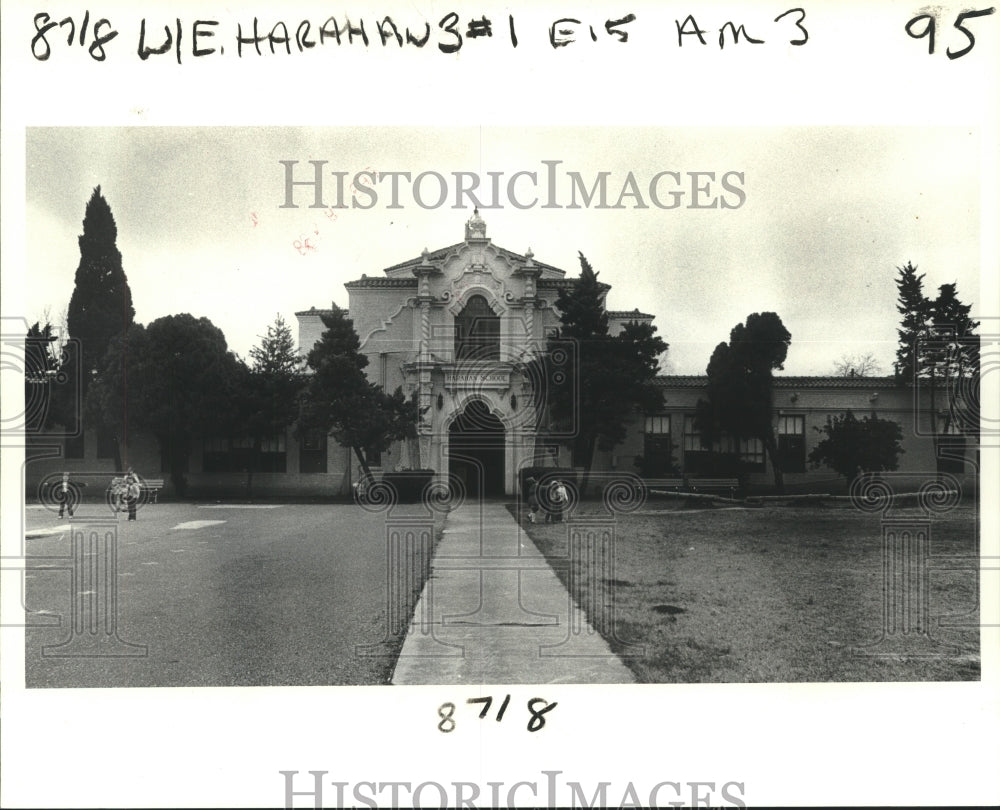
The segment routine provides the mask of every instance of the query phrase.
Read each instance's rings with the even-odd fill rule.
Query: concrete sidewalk
[[[433,559],[431,573],[419,600],[391,681],[397,685],[444,684],[632,683],[635,677],[588,622],[548,563],[503,504],[471,502],[451,512]]]

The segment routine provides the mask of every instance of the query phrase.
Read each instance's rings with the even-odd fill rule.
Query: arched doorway
[[[471,401],[452,423],[449,429],[449,473],[463,481],[468,497],[485,497],[500,496],[504,495],[505,453],[505,433],[501,420],[491,413],[486,403],[477,399]]]

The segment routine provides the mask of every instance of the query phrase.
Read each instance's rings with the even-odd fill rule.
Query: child
[[[132,521],[136,520],[136,508],[141,492],[141,487],[138,476],[130,469],[127,474],[125,480],[125,494],[128,507],[128,520]]]
[[[68,509],[69,516],[71,519],[79,496],[75,485],[71,484],[69,480],[69,472],[63,472],[61,482],[57,486],[56,498],[59,502],[59,512],[58,516],[61,520],[64,516],[64,511]]]
[[[550,485],[549,494],[549,499],[552,505],[551,514],[551,518],[554,523],[562,522],[563,516],[563,512],[568,503],[568,493],[564,484],[558,480],[553,480]]]
[[[529,511],[528,516],[528,520],[531,524],[536,522],[536,516],[539,509],[538,490],[537,480],[533,477],[528,477],[526,481],[528,505]]]

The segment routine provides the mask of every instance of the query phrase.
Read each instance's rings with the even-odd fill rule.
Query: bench
[[[738,479],[734,478],[699,478],[697,479],[689,479],[688,484],[694,493],[704,489],[722,490],[728,490],[731,498],[735,498],[735,492],[740,484]]]
[[[648,489],[665,489],[679,491],[687,486],[685,479],[680,477],[673,478],[649,478],[643,479],[644,483]]]
[[[645,479],[644,483],[649,490],[659,489],[680,493],[686,491],[697,493],[703,490],[728,490],[730,498],[735,498],[735,492],[740,486],[739,480],[735,478],[690,478],[677,477],[673,478],[667,478]]]
[[[140,482],[141,486],[152,496],[152,503],[157,503],[158,493],[164,486],[164,479],[141,479]]]

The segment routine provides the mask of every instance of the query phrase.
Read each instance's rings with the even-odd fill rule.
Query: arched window
[[[480,295],[471,295],[461,313],[455,319],[455,347],[456,359],[498,360],[500,355],[500,318],[493,312],[485,298]]]

